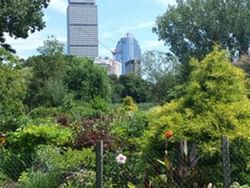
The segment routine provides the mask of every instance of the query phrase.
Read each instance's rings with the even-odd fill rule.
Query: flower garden
[[[223,170],[221,148],[221,137],[226,135],[230,143],[230,174],[232,187],[250,187],[250,134],[249,130],[250,118],[250,102],[247,97],[243,72],[230,63],[224,51],[216,49],[199,63],[196,59],[191,61],[192,69],[189,81],[184,87],[186,92],[180,97],[164,104],[146,108],[140,104],[136,104],[131,97],[124,98],[122,103],[116,105],[108,103],[100,98],[91,103],[75,101],[66,101],[63,105],[56,108],[36,107],[28,114],[18,119],[18,128],[6,131],[0,135],[0,187],[45,188],[52,188],[56,187],[65,188],[96,187],[96,164],[95,147],[98,140],[103,140],[104,158],[103,180],[104,187],[128,187],[132,188],[139,187],[149,187],[156,188],[167,187],[171,188],[178,187],[205,187],[213,185],[217,187],[223,187]]]

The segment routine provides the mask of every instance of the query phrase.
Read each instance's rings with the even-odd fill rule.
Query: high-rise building
[[[94,0],[68,0],[67,19],[67,24],[68,36],[67,38],[68,54],[73,55],[79,56],[96,57],[98,56],[98,24],[97,7]]]
[[[134,72],[134,68],[133,70],[130,65],[130,68],[127,67],[129,61],[131,63],[136,62],[140,62],[141,58],[141,50],[138,42],[133,36],[131,33],[126,33],[118,42],[116,46],[115,52],[115,56],[114,56],[116,61],[121,62],[122,66],[122,74],[126,74],[130,72]]]
[[[108,74],[111,75],[117,75],[115,76],[119,77],[121,73],[121,63],[114,60],[110,58],[106,57],[105,58],[97,57],[99,58],[95,58],[94,64],[95,63],[106,69]]]

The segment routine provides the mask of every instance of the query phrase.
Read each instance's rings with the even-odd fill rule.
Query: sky
[[[98,7],[98,24],[99,52],[99,56],[106,57],[106,56],[111,57],[111,50],[115,49],[117,41],[126,33],[130,31],[138,41],[143,52],[156,49],[157,50],[166,51],[167,49],[163,41],[158,41],[158,36],[151,31],[155,24],[156,17],[164,14],[169,4],[174,4],[176,0],[95,0]],[[43,41],[47,39],[48,37],[53,35],[58,40],[66,44],[67,40],[66,11],[68,0],[51,0],[49,7],[44,10],[44,20],[46,23],[46,28],[39,32],[32,33],[27,39],[17,39],[7,38],[7,43],[11,44],[13,48],[17,50],[17,55],[24,58],[37,54],[37,48],[43,45]]]

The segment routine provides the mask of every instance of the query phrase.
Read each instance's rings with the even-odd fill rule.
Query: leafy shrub
[[[32,158],[33,160],[31,153],[21,152],[14,151],[10,150],[3,149],[1,153],[0,160],[0,171],[4,173],[9,178],[16,181],[19,177],[21,173],[32,165]]]
[[[58,183],[58,175],[55,173],[46,173],[39,171],[33,172],[35,171],[30,171],[32,172],[23,172],[19,179],[20,186],[18,187],[23,188],[48,188],[57,187]]]
[[[68,129],[59,126],[54,124],[49,125],[45,125],[41,126],[29,125],[23,128],[19,128],[14,132],[9,133],[5,147],[0,158],[0,169],[2,169],[4,173],[14,180],[17,180],[21,173],[32,165],[34,154],[36,147],[42,144],[47,144],[64,145],[72,143],[72,132]]]
[[[12,187],[10,186],[14,187],[15,186],[15,182],[8,177],[7,175],[0,171],[0,187]]]
[[[68,187],[72,186],[79,187],[91,187],[95,182],[95,171],[94,173],[95,165],[95,153],[90,148],[81,150],[73,150],[70,148],[59,148],[55,146],[50,146],[42,145],[37,148],[36,154],[36,158],[34,162],[33,169],[34,169],[48,173],[56,173],[58,178],[57,183],[62,187]]]
[[[128,96],[124,98],[122,104],[122,110],[135,112],[136,111],[138,110],[137,106],[134,101],[132,97]]]
[[[187,140],[192,143],[197,143],[198,154],[200,158],[197,170],[197,175],[193,181],[201,185],[210,181],[217,183],[221,181],[220,152],[220,140],[222,135],[227,135],[232,141],[239,138],[249,140],[250,136],[248,132],[250,120],[250,103],[247,97],[244,82],[244,75],[242,71],[232,65],[227,57],[226,52],[215,50],[199,63],[198,60],[191,60],[192,70],[189,81],[186,85],[187,90],[185,95],[179,99],[158,107],[151,109],[148,116],[149,124],[149,128],[145,133],[145,139],[143,144],[145,161],[153,160],[149,158],[152,153],[157,155],[152,158],[162,158],[162,153],[164,149],[165,142],[164,133],[167,130],[171,130],[175,133],[171,143],[177,143],[182,140]],[[201,173],[202,177],[199,176]]]
[[[133,184],[137,185],[142,181],[143,177],[142,178],[143,172],[143,168],[139,167],[139,162],[141,159],[139,154],[134,152],[122,152],[127,158],[126,162],[125,164],[121,164],[117,163],[116,158],[119,154],[119,150],[115,151],[117,152],[111,152],[105,153],[104,164],[104,183],[105,181],[107,187],[111,186],[112,187],[116,187],[127,188],[129,182],[133,183]],[[110,185],[107,185],[107,181],[108,183]]]
[[[70,175],[66,177],[66,181],[62,184],[59,186],[62,188],[83,188],[81,187],[87,188],[91,188],[95,187],[95,171],[91,170],[87,170],[86,169],[82,170],[79,171],[75,172],[74,172]]]
[[[7,139],[7,147],[11,147],[11,149],[22,150],[28,150],[32,151],[36,148],[35,147],[41,144],[49,144],[62,145],[69,144],[72,140],[72,134],[71,130],[67,128],[61,127],[55,124],[50,124],[46,125],[42,125],[38,126],[34,125],[29,125],[23,128],[19,129],[15,132],[10,133],[8,138]]]
[[[58,109],[54,107],[46,107],[40,106],[42,107],[35,108],[32,110],[31,111],[29,114],[29,116],[33,119],[40,118],[55,117],[58,113]]]
[[[105,149],[114,147],[113,146],[113,138],[111,134],[110,133],[110,129],[109,124],[113,121],[114,117],[113,115],[105,115],[107,116],[103,116],[88,118],[83,119],[76,127],[77,136],[75,138],[74,147],[79,149],[84,147],[88,147],[95,146],[97,141],[102,140],[104,141],[104,147]]]
[[[95,165],[95,153],[90,148],[86,149],[78,150],[73,150],[70,148],[64,148],[62,149],[55,146],[48,145],[42,145],[37,148],[36,154],[36,158],[34,162],[35,166],[35,168],[48,172],[53,171],[57,171],[61,173],[62,174],[67,171],[73,171],[77,169],[94,169]]]
[[[125,113],[114,121],[111,125],[111,132],[112,134],[115,138],[116,145],[122,146],[122,149],[131,149],[133,152],[133,149],[139,149],[139,141],[142,136],[143,136],[144,132],[147,127],[147,118],[145,113],[141,112],[127,112],[129,113]]]

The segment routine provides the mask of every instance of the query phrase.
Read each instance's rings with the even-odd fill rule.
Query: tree
[[[112,94],[111,98],[113,103],[120,103],[122,100],[121,94],[124,87],[123,86],[120,82],[119,77],[118,79],[117,75],[109,75],[109,78],[112,91]]]
[[[248,51],[250,35],[250,28],[248,23],[250,22],[250,0],[182,0],[178,0],[177,5],[169,6],[165,14],[157,18],[156,22],[157,26],[152,30],[158,34],[160,40],[164,40],[166,44],[170,46],[170,51],[176,55],[182,63],[187,64],[190,57],[201,59],[212,50],[214,43],[221,45],[224,49],[228,49],[231,53],[232,57],[238,52],[245,55]],[[182,71],[187,70],[184,74],[190,72],[189,67],[185,66]]]
[[[126,75],[122,75],[119,77],[119,81],[122,86],[121,95],[122,98],[129,96],[133,98],[137,103],[144,102],[145,102],[148,100],[149,90],[149,86],[148,82],[144,80],[140,77],[137,75],[133,73],[131,73]]]
[[[171,142],[173,144],[186,139],[190,143],[196,143],[200,159],[196,172],[204,175],[203,177],[195,176],[195,172],[192,182],[199,182],[198,188],[206,182],[219,183],[221,179],[219,170],[220,160],[219,156],[220,152],[220,139],[222,135],[228,135],[232,144],[241,140],[248,149],[250,146],[250,134],[249,130],[250,114],[250,102],[247,97],[246,89],[244,83],[244,73],[239,69],[232,65],[225,51],[215,50],[208,55],[201,61],[194,59],[190,62],[192,70],[187,83],[187,89],[186,94],[182,97],[164,105],[152,109],[148,117],[149,121],[149,130],[145,133],[146,138],[145,156],[164,152],[160,150],[164,147],[165,142],[163,134],[166,130],[170,130],[174,132],[174,136]],[[239,183],[249,184],[249,169],[243,170],[235,166],[234,172],[241,170],[241,174],[234,173],[233,179],[243,181]],[[249,158],[243,155],[241,163],[246,164],[250,163]],[[238,158],[236,152],[229,157],[232,158]],[[234,160],[231,165],[235,165]]]
[[[93,99],[97,97],[104,98],[102,99],[110,100],[111,94],[111,88],[107,74],[107,72],[103,68],[96,64],[94,64],[93,60],[87,58],[69,57],[69,58],[66,69],[65,70],[65,76],[64,81],[69,91],[69,92],[73,93],[76,100],[82,100],[88,102]]]
[[[28,58],[24,65],[31,68],[33,76],[30,80],[29,87],[29,91],[25,101],[32,108],[40,105],[51,106],[57,106],[61,104],[63,99],[66,94],[66,88],[63,81],[66,67],[67,57],[63,55],[63,46],[56,39],[52,37],[45,41],[43,46],[38,48],[39,55]]]
[[[46,56],[52,56],[63,55],[64,45],[57,40],[54,36],[50,36],[52,37],[48,37],[48,39],[44,41],[43,46],[40,47],[36,50],[41,54],[39,55]]]
[[[6,0],[2,0],[0,4],[0,46],[1,46],[8,50],[14,51],[9,44],[5,43],[5,33],[9,34],[11,36],[9,37],[22,38],[27,38],[29,34],[29,33],[33,33],[33,32],[42,30],[45,26],[45,24],[43,20],[42,21],[43,15],[42,9],[47,7],[49,2],[49,0],[12,0],[10,1]]]
[[[26,83],[24,77],[23,70],[19,66],[19,60],[14,56],[13,56],[8,52],[2,48],[0,48],[0,89],[1,87],[0,96],[0,132],[4,132],[8,130],[12,130],[16,129],[19,125],[20,121],[23,116],[25,112],[25,108],[23,102],[26,92]]]
[[[156,102],[165,102],[169,100],[170,98],[170,94],[173,89],[177,83],[177,81],[179,73],[179,63],[176,57],[172,55],[163,52],[157,51],[148,51],[143,54],[142,63],[142,69],[141,71],[142,75],[151,85],[152,94],[151,99]]]
[[[154,83],[158,82],[162,77],[164,75],[168,72],[173,72],[173,75],[177,70],[176,71],[177,67],[178,64],[177,59],[172,56],[170,56],[166,53],[160,51],[154,50],[150,50],[152,51],[147,51],[143,54],[142,61],[141,65],[142,63],[141,73],[142,77],[149,81],[149,82]]]
[[[243,55],[235,64],[235,65],[243,70],[244,70],[244,71],[246,75],[245,81],[246,85],[248,98],[250,99],[250,56],[248,55]]]

